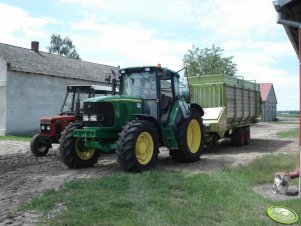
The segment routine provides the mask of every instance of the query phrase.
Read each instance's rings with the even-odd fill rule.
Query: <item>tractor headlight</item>
[[[47,126],[47,130],[50,131],[50,126]]]
[[[89,116],[87,115],[83,115],[83,121],[89,121]]]
[[[97,121],[97,115],[90,115],[90,121]]]
[[[45,126],[43,124],[41,127],[41,130],[44,130],[45,128]]]

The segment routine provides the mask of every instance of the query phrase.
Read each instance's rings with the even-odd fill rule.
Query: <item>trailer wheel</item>
[[[245,130],[242,128],[236,128],[232,134],[231,137],[231,144],[235,146],[241,146],[245,144]]]
[[[177,162],[193,162],[199,160],[203,150],[204,136],[204,127],[202,122],[202,118],[195,114],[192,114],[189,118],[185,119],[180,123],[179,130],[178,138],[179,148],[178,150],[170,150],[170,152],[169,153],[173,160]]]
[[[68,127],[67,126],[62,134],[62,135],[60,143],[60,152],[63,163],[67,165],[70,168],[82,168],[91,166],[96,163],[99,156],[99,152],[94,148],[84,150],[84,139],[82,138],[77,138],[73,137],[73,130],[82,128],[82,126],[78,123],[71,123]]]
[[[131,172],[138,172],[146,170],[152,168],[156,165],[158,157],[159,149],[159,141],[156,128],[154,126],[151,122],[145,120],[141,120],[137,119],[127,124],[119,135],[119,138],[117,142],[117,160],[119,164],[124,171]]]
[[[32,137],[32,139],[30,145],[31,152],[36,156],[43,156],[47,154],[49,150],[49,146],[46,141],[44,137],[39,134],[37,134]]]
[[[244,128],[245,132],[245,140],[244,144],[247,145],[250,143],[250,127],[248,126]]]

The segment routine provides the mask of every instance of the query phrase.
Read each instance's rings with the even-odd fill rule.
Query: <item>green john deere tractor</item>
[[[116,151],[118,163],[124,171],[133,172],[138,172],[149,169],[155,166],[158,158],[159,147],[166,146],[169,150],[170,155],[176,162],[188,162],[197,161],[202,153],[204,132],[202,118],[204,112],[200,105],[190,103],[189,88],[186,77],[181,78],[187,81],[180,82],[180,72],[176,72],[158,67],[138,67],[121,69],[117,78],[112,79],[113,94],[118,85],[119,95],[96,97],[84,100],[84,110],[83,121],[70,124],[63,132],[60,145],[61,156],[64,163],[71,168],[79,168],[91,166],[96,162],[101,153],[108,153]]]

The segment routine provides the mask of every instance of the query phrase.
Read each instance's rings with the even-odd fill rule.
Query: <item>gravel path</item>
[[[58,145],[54,145],[53,149],[44,157],[36,157],[31,154],[29,146],[29,142],[5,141],[0,141],[0,225],[37,225],[39,214],[34,212],[26,213],[21,213],[17,212],[17,208],[22,204],[30,199],[33,195],[46,189],[57,188],[66,181],[75,178],[99,177],[121,171],[115,159],[115,154],[103,155],[95,166],[87,169],[73,170],[67,168],[60,160],[58,150]],[[241,147],[232,147],[226,139],[222,144],[214,147],[206,147],[205,151],[200,161],[188,164],[181,164],[173,162],[164,148],[160,149],[159,161],[156,169],[166,169],[186,171],[194,173],[203,172],[227,166],[233,167],[246,164],[258,157],[267,153],[290,152],[298,151],[298,139],[280,139],[275,135],[279,131],[283,131],[298,127],[298,123],[297,119],[288,119],[282,118],[278,123],[259,123],[251,127],[251,141],[249,145]]]

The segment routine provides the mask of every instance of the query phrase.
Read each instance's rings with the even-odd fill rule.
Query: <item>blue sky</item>
[[[163,66],[176,70],[182,68],[182,60],[185,53],[194,46],[201,48],[210,47],[214,44],[225,49],[224,56],[233,56],[238,68],[238,75],[242,76],[247,80],[255,80],[259,82],[273,82],[278,102],[278,110],[299,110],[299,95],[298,90],[299,76],[297,56],[284,30],[282,25],[276,24],[277,17],[271,0],[261,0],[260,3],[252,0],[229,0],[225,1],[215,0],[154,0],[150,1],[140,0],[53,0],[46,1],[34,0],[0,0],[0,7],[1,30],[0,42],[22,47],[30,48],[30,41],[39,41],[41,50],[46,51],[52,33],[60,34],[64,37],[69,36],[73,41],[81,58],[86,61],[123,67],[145,65],[155,65],[159,63]]]

